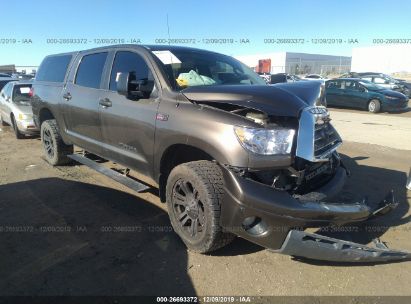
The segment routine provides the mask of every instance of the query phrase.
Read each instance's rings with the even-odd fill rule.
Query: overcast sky
[[[167,15],[169,20],[169,34],[172,39],[187,39],[182,42],[195,41],[184,45],[212,50],[231,55],[240,55],[281,51],[288,51],[350,56],[352,47],[373,45],[373,39],[411,39],[411,1],[402,1],[350,0],[338,1],[290,0],[286,1],[240,0],[207,0],[199,1],[181,0],[167,1],[163,0],[147,1],[106,0],[94,1],[77,0],[67,1],[18,0],[20,1],[4,1],[1,6],[0,64],[38,65],[45,55],[55,53],[86,49],[107,44],[102,39],[108,39],[109,44],[120,42],[140,42],[144,44],[154,44],[168,38]],[[62,39],[78,39],[73,44]],[[297,39],[288,42],[276,39]],[[267,43],[267,39],[271,39],[277,43]],[[324,43],[317,39],[330,39]],[[212,39],[227,39],[216,41]]]

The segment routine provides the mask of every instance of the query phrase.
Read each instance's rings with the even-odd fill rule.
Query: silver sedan
[[[31,87],[31,82],[11,81],[4,86],[0,93],[0,122],[2,126],[8,125],[12,126],[16,136],[16,138],[20,139],[24,137],[24,135],[34,135],[39,133],[38,129],[35,125],[33,119],[33,115],[30,101]]]

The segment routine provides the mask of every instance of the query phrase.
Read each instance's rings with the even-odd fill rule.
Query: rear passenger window
[[[119,73],[123,73],[134,72],[136,80],[153,80],[153,77],[147,64],[143,58],[139,55],[135,53],[126,51],[117,52],[114,60],[113,67],[111,73],[109,89],[113,91],[117,91],[117,82]]]
[[[41,64],[35,78],[38,81],[59,82],[63,82],[70,62],[72,58],[72,55],[59,55],[57,56],[53,56],[45,58]]]
[[[81,60],[76,76],[75,80],[75,84],[86,87],[99,89],[101,81],[104,67],[107,56],[107,52],[103,52],[105,53],[100,53],[88,55],[85,55]]]
[[[328,88],[340,89],[341,87],[341,82],[339,81],[329,81],[327,87]]]
[[[347,90],[356,90],[358,89],[357,84],[355,81],[351,81],[352,80],[348,81],[344,81],[343,84],[343,88]]]
[[[0,81],[0,90],[4,89],[2,88],[5,87],[7,85],[8,81]]]

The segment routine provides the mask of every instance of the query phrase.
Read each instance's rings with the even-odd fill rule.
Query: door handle
[[[99,104],[105,108],[113,106],[112,105],[112,103],[110,99],[106,98],[102,98],[99,100]]]
[[[63,99],[67,101],[69,101],[72,97],[70,93],[68,92],[64,94],[63,95]]]

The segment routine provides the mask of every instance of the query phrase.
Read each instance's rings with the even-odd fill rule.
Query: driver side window
[[[134,77],[135,75],[135,80],[147,80],[154,81],[153,75],[150,69],[144,59],[138,54],[133,52],[127,51],[120,51],[116,53],[111,73],[110,79],[109,90],[113,91],[117,91],[117,84],[118,78],[120,73],[128,73],[132,72]]]

